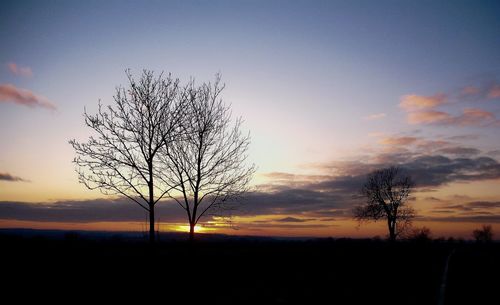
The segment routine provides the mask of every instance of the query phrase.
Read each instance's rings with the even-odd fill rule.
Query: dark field
[[[393,244],[384,241],[366,240],[340,240],[322,239],[306,241],[255,239],[200,240],[192,244],[182,241],[164,241],[152,248],[145,242],[116,239],[92,239],[69,235],[64,238],[53,238],[29,236],[15,236],[4,233],[0,235],[2,262],[2,297],[16,300],[13,304],[35,299],[37,303],[63,301],[71,304],[77,302],[92,303],[129,301],[164,304],[243,304],[285,304],[289,303],[308,304],[438,304],[439,292],[446,259],[452,250],[456,249],[450,260],[447,286],[444,304],[499,304],[500,243],[480,244],[464,242],[400,242]]]

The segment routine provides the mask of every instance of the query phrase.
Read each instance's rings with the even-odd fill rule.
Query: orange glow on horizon
[[[357,221],[346,219],[341,219],[334,221],[329,225],[324,227],[315,227],[314,224],[285,227],[278,227],[269,226],[260,228],[252,221],[247,219],[236,228],[227,225],[211,226],[206,227],[202,224],[195,227],[195,232],[200,234],[209,233],[222,234],[240,236],[265,236],[288,237],[316,237],[323,238],[327,237],[340,238],[372,238],[376,236],[384,239],[387,234],[387,229],[384,222],[369,223],[358,226]],[[147,232],[147,226],[145,223],[133,222],[108,222],[74,223],[42,222],[30,221],[0,220],[0,228],[9,229],[27,229],[60,230],[97,231],[122,232]],[[457,238],[472,239],[472,230],[482,227],[482,223],[472,222],[455,222],[415,221],[414,227],[427,227],[431,230],[432,238],[445,238],[452,237]],[[162,223],[158,225],[160,232],[189,232],[189,226],[182,224],[172,224]],[[500,224],[491,223],[494,232],[500,232]]]
[[[190,226],[188,225],[176,225],[175,227],[174,225],[174,230],[180,232],[190,232]],[[199,225],[195,225],[194,230],[195,233],[203,233],[209,231],[211,230],[203,227],[204,226]]]

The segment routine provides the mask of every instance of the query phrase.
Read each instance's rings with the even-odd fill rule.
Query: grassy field
[[[499,304],[498,290],[500,265],[500,243],[480,244],[464,242],[400,242],[393,244],[378,240],[319,239],[315,240],[232,239],[222,240],[199,240],[193,244],[181,241],[163,241],[152,247],[144,242],[113,238],[91,239],[71,234],[63,238],[51,238],[36,236],[25,237],[2,233],[0,237],[2,261],[3,296],[17,298],[17,304],[35,297],[38,303],[42,301],[90,302],[135,300],[141,302],[167,304],[304,304],[437,304],[446,259],[452,250],[456,249],[450,260],[448,278],[444,304]]]

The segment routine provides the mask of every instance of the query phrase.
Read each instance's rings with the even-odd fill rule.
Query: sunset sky
[[[82,110],[96,111],[98,99],[110,104],[117,85],[126,85],[125,68],[137,76],[143,69],[170,72],[184,82],[193,77],[199,82],[209,82],[220,72],[226,87],[222,98],[231,105],[233,114],[244,118],[244,129],[251,132],[250,160],[259,167],[248,194],[229,224],[218,217],[207,217],[200,226],[200,231],[244,235],[300,236],[385,236],[384,222],[359,226],[351,217],[352,207],[364,201],[358,195],[368,172],[395,163],[408,170],[417,185],[410,204],[419,212],[414,225],[430,227],[435,237],[450,236],[470,238],[473,229],[489,223],[500,236],[500,1],[19,1],[1,1],[0,18],[0,227],[102,230],[145,230],[146,213],[134,203],[124,199],[106,197],[79,184],[72,161],[76,153],[67,141],[74,138],[83,142],[90,134],[83,121]],[[157,207],[161,231],[183,230],[186,219],[179,207],[171,203],[162,203]]]

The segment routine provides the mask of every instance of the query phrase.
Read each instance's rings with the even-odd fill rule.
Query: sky
[[[84,127],[83,110],[96,111],[98,100],[110,104],[117,86],[126,84],[126,68],[136,76],[144,69],[167,72],[185,82],[192,77],[198,82],[209,82],[220,72],[226,86],[222,99],[232,106],[233,115],[244,117],[244,127],[251,135],[250,160],[259,167],[252,181],[252,188],[229,223],[219,217],[206,217],[198,231],[245,235],[370,237],[386,235],[384,223],[359,224],[352,219],[352,207],[363,202],[358,192],[370,171],[390,165],[398,165],[408,170],[417,184],[409,204],[419,213],[413,225],[429,227],[435,236],[470,238],[472,230],[488,223],[500,233],[500,5],[495,1],[3,1],[0,8],[0,227],[102,230],[144,230],[146,216],[140,208],[125,199],[106,197],[79,184],[72,159],[76,156],[67,140],[74,139],[84,141],[92,133]],[[165,203],[159,208],[160,231],[184,230],[185,216],[173,204]]]

